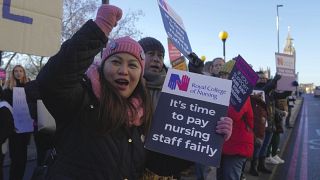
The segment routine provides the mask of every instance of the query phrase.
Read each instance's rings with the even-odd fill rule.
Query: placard
[[[176,60],[181,57],[181,53],[180,52],[174,45],[170,39],[171,38],[167,38],[168,42],[168,47],[169,59],[172,65],[172,62]]]
[[[233,59],[236,61],[236,62],[228,78],[232,80],[232,89],[230,103],[234,106],[237,111],[241,111],[240,110],[248,97],[252,92],[256,84],[259,77],[246,61],[245,61],[240,55]]]
[[[13,115],[15,128],[17,133],[20,133],[33,132],[34,128],[33,124],[33,120],[30,115],[28,105],[26,100],[26,96],[24,88],[20,87],[14,87],[13,90]]]
[[[168,36],[171,40],[175,47],[179,49],[180,51],[185,57],[189,58],[188,56],[192,51],[190,43],[181,18],[170,6],[165,0],[158,0],[158,3],[160,10],[163,22],[166,32]]]
[[[52,56],[59,50],[61,43],[61,33],[62,11],[63,0],[4,0],[0,2],[0,14],[1,12],[0,21],[0,50],[4,51],[8,51],[28,54],[42,56]]]
[[[276,70],[277,74],[281,75],[281,80],[280,78],[277,82],[277,90],[286,91],[295,91],[296,89],[296,88],[292,83],[296,80],[295,67],[295,59],[293,55],[284,54],[278,53],[275,54],[276,60]]]
[[[149,133],[146,140],[145,147],[150,150],[203,164],[218,167],[220,163],[222,147],[224,140],[222,135],[215,132],[217,121],[222,117],[226,116],[230,98],[232,81],[223,79],[173,69],[169,69],[164,84],[162,91],[153,119]]]

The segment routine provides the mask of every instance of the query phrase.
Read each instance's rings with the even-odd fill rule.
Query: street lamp
[[[225,31],[221,31],[219,34],[219,38],[222,40],[223,44],[223,53],[224,59],[226,62],[225,49],[225,43],[228,37],[228,33]]]
[[[283,5],[277,5],[277,15],[276,19],[277,33],[277,38],[278,52],[279,54],[279,9],[278,11],[279,7],[283,7]]]

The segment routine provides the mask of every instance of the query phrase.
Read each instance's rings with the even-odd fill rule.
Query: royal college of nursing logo
[[[190,79],[187,75],[183,75],[181,79],[180,80],[180,76],[177,74],[171,74],[169,81],[168,86],[171,90],[175,90],[177,85],[179,87],[177,88],[181,91],[187,91],[188,89],[189,84],[190,80]]]

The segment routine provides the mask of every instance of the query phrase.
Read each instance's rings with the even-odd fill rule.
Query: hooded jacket
[[[254,142],[253,125],[253,113],[249,96],[239,112],[238,113],[234,107],[230,105],[228,109],[228,115],[226,115],[232,119],[233,119],[233,125],[232,134],[229,140],[224,143],[223,148],[222,154],[225,155],[238,155],[249,158],[253,155]]]
[[[64,180],[68,179],[87,180],[126,179],[137,179],[142,176],[144,168],[145,151],[143,147],[142,134],[139,127],[124,127],[117,129],[106,135],[98,135],[96,132],[96,127],[90,123],[92,119],[98,118],[99,110],[99,102],[92,90],[91,84],[84,74],[93,61],[95,56],[102,50],[103,45],[107,43],[107,38],[97,25],[92,20],[88,20],[73,37],[62,44],[61,48],[57,54],[50,58],[37,77],[40,92],[44,103],[49,111],[55,119],[57,127],[56,134],[56,142],[57,158],[54,163],[49,169],[48,179],[53,180]]]

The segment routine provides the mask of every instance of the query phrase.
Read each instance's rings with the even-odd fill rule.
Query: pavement
[[[36,150],[34,140],[32,136],[30,143],[28,147],[28,164],[27,164],[25,176],[23,180],[30,180],[33,170],[36,166]],[[272,180],[278,166],[282,166],[280,165],[271,165],[267,164],[268,168],[273,170],[273,174],[264,174],[260,173],[260,176],[256,177],[255,176],[251,176],[248,172],[249,172],[250,163],[248,160],[245,170],[246,180]],[[279,156],[282,157],[284,151],[287,145],[291,135],[293,129],[289,129],[285,128],[283,134],[281,135],[280,146],[279,145],[280,151]],[[290,119],[290,123],[295,126],[295,123],[302,106],[303,102],[302,98],[298,97],[292,110],[291,118]],[[8,176],[10,164],[10,159],[8,154],[7,153],[4,162],[3,171],[4,169],[4,180],[8,180]],[[189,172],[181,177],[181,180],[196,180],[195,172],[194,167],[190,168]],[[215,180],[216,178],[216,168],[212,167],[207,171],[207,176],[204,180]]]

